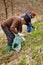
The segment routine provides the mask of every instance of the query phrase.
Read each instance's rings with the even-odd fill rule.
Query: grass
[[[26,39],[26,43],[25,41],[22,45],[23,50],[25,47],[25,49],[29,46],[31,46],[32,49],[34,49],[39,46],[43,46],[43,31],[42,33],[43,29],[43,22],[42,22],[36,22],[32,24],[36,26],[37,26],[37,30],[35,32],[34,29],[30,35],[29,34],[25,37]],[[40,23],[40,25],[38,24]]]
[[[43,42],[41,43],[31,44],[32,49],[35,49],[36,47],[43,46]]]
[[[36,65],[41,65],[41,60],[40,55],[37,51],[33,51],[32,54],[32,60],[33,58],[36,62]]]
[[[24,52],[21,57],[19,63],[20,61],[20,65],[26,65],[26,61],[25,57],[26,59],[26,54]]]

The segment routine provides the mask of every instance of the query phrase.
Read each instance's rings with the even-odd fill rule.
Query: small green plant
[[[20,65],[26,65],[26,62],[25,55],[26,57],[25,53],[21,56],[20,61]]]

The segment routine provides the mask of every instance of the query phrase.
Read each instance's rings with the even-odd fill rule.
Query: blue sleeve
[[[30,21],[29,25],[34,29],[35,29],[35,28]]]

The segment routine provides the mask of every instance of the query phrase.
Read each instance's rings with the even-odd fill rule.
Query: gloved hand
[[[25,41],[25,38],[23,36],[25,35],[21,33],[18,33],[19,36],[21,36],[22,40]]]
[[[24,36],[24,34],[20,33],[17,34],[22,37]]]

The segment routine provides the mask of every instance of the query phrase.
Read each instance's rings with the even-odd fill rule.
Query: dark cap
[[[24,19],[27,24],[28,26],[30,21],[31,21],[31,17],[30,14],[26,13],[22,15],[21,18],[25,18]]]

